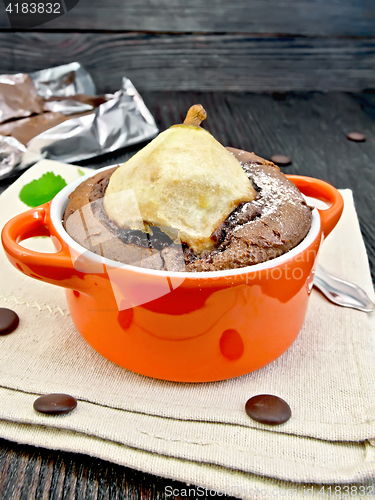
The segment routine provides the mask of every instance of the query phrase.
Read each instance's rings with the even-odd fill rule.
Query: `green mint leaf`
[[[82,176],[86,175],[85,174],[85,172],[78,168],[78,173]]]
[[[35,207],[45,203],[53,199],[54,196],[63,188],[67,185],[66,181],[59,175],[56,175],[52,172],[47,172],[38,179],[34,180],[23,186],[20,192],[19,197],[24,203],[30,207]]]

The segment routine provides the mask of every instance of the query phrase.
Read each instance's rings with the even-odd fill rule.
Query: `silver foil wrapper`
[[[35,86],[31,78],[26,74],[19,73],[14,75],[0,75],[0,124],[9,120],[31,116],[34,113],[39,113],[43,112],[43,98],[39,95]]]
[[[28,167],[30,156],[33,162],[36,156],[69,163],[81,160],[117,150],[117,149],[150,139],[159,132],[152,116],[130,80],[124,77],[122,89],[114,94],[111,99],[97,107],[93,113],[66,121],[42,133],[30,141],[27,146],[27,152],[23,156],[21,166]]]
[[[33,81],[39,95],[47,99],[52,96],[67,97],[78,94],[82,94],[95,95],[96,91],[94,82],[88,72],[77,62],[46,69],[32,73],[29,75]]]
[[[21,162],[22,156],[26,151],[26,147],[22,144],[16,139],[12,137],[0,136],[0,178],[7,176],[7,174],[11,173],[15,166]]]
[[[121,148],[151,139],[157,135],[158,129],[152,116],[141,97],[130,80],[124,77],[122,83],[122,88],[114,94],[103,96],[103,103],[95,107],[88,103],[71,99],[79,93],[95,97],[95,86],[89,74],[78,62],[36,72],[24,76],[31,79],[37,91],[38,98],[42,99],[44,111],[51,111],[72,117],[32,138],[25,147],[21,143],[18,152],[9,153],[9,141],[0,140],[0,178],[10,176],[32,165],[41,159],[49,159],[69,163],[75,162],[114,151]],[[73,116],[78,113],[86,113],[82,116]],[[29,116],[23,111],[20,116]]]

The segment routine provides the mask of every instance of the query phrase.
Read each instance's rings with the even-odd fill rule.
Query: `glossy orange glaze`
[[[310,246],[282,264],[276,265],[270,261],[266,269],[254,271],[249,267],[239,274],[212,277],[202,274],[180,278],[167,272],[156,274],[142,272],[131,266],[117,267],[93,262],[88,251],[83,250],[76,260],[69,246],[59,235],[50,220],[50,203],[18,215],[5,225],[2,235],[3,245],[10,262],[26,275],[66,288],[66,296],[73,321],[79,332],[94,349],[113,362],[135,372],[152,377],[173,381],[200,382],[226,379],[251,372],[273,361],[286,351],[298,336],[303,323],[313,282],[313,272],[317,254],[323,235],[327,236],[339,220],[343,207],[342,197],[335,188],[322,181],[300,176],[288,176],[304,194],[331,202],[331,208],[320,210],[322,229]],[[44,254],[25,249],[17,243],[34,235],[51,235],[58,252],[54,254]]]

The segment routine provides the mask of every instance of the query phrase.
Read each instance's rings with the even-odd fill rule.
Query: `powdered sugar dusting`
[[[251,203],[260,209],[263,216],[277,215],[275,213],[279,211],[281,205],[289,204],[295,206],[303,201],[301,196],[297,189],[293,183],[286,183],[284,179],[282,181],[279,176],[275,176],[274,172],[268,172],[257,168],[254,172],[254,165],[248,164],[244,164],[243,168],[252,183],[261,190],[261,197],[256,199]]]

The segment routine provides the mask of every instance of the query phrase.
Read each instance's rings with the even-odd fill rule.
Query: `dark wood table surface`
[[[322,179],[329,182],[338,188],[351,188],[353,192],[361,229],[368,254],[373,282],[375,282],[375,91],[368,90],[360,93],[326,93],[316,92],[263,94],[211,92],[161,92],[149,91],[141,93],[161,131],[174,124],[182,121],[190,104],[201,103],[206,109],[209,117],[203,124],[222,144],[255,152],[266,159],[275,154],[283,154],[291,157],[292,165],[281,169],[286,173],[305,175]],[[166,498],[165,487],[169,485],[181,491],[185,485],[86,456],[31,447],[0,440],[0,500],[35,499],[103,499],[144,498],[153,499]],[[106,165],[123,162],[143,146],[143,144],[108,155],[82,162],[81,165],[99,168]],[[354,131],[366,135],[366,142],[353,142],[347,139],[347,134]],[[10,184],[12,179],[0,180],[0,193]],[[169,496],[168,498],[186,498],[182,496]]]

